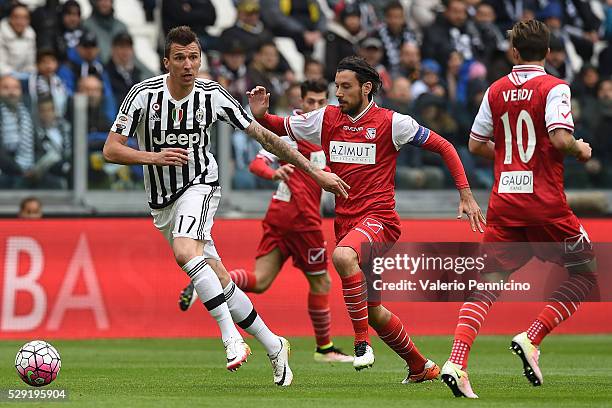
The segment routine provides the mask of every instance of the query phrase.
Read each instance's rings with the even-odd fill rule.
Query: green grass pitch
[[[477,339],[470,361],[470,376],[475,392],[481,396],[479,400],[456,399],[441,381],[408,385],[399,384],[406,374],[403,362],[376,338],[373,344],[377,359],[373,369],[357,372],[348,364],[329,365],[313,362],[313,342],[312,338],[291,338],[292,348],[291,364],[295,374],[294,384],[286,389],[273,385],[269,362],[263,349],[252,339],[248,340],[254,352],[248,363],[234,374],[224,370],[224,354],[220,341],[212,339],[144,339],[77,341],[51,341],[61,354],[62,366],[58,379],[48,388],[66,388],[69,393],[69,401],[59,403],[28,403],[0,402],[4,406],[150,407],[213,406],[222,408],[271,406],[280,407],[400,407],[458,406],[539,407],[612,406],[612,336],[576,336],[550,335],[543,344],[541,362],[544,375],[544,386],[533,388],[522,375],[520,360],[508,351],[510,336],[482,336]],[[28,387],[17,377],[13,366],[16,350],[26,341],[1,341],[0,346],[0,390]],[[426,355],[441,365],[446,359],[451,341],[450,337],[416,337],[417,344]],[[335,343],[349,352],[351,339],[339,338]]]

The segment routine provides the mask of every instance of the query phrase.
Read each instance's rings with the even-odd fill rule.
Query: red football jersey
[[[320,209],[321,193],[321,187],[309,176],[299,169],[295,168],[287,183],[281,182],[272,198],[265,217],[264,222],[283,230],[302,231],[307,231],[320,229],[321,223]],[[325,155],[320,146],[306,141],[300,141],[286,140],[303,155],[307,158],[318,168],[324,169],[326,165]],[[262,149],[257,156],[264,157],[269,163],[279,160],[276,156]],[[280,160],[280,165],[287,164]]]
[[[372,101],[364,111],[354,118],[342,113],[338,106],[328,106],[309,113],[285,118],[285,127],[287,134],[295,140],[306,140],[322,146],[332,172],[341,177],[350,187],[348,198],[336,197],[336,214],[338,218],[349,218],[358,221],[366,215],[379,211],[395,211],[395,183],[394,183],[396,164],[399,148],[408,143],[419,146],[426,142],[430,133],[429,129],[421,127],[413,118],[379,107]]]
[[[554,148],[549,138],[549,131],[560,127],[573,132],[569,87],[565,82],[547,74],[541,66],[515,66],[511,73],[492,84],[486,93],[474,123],[470,137],[480,141],[486,141],[493,137],[495,144],[494,185],[491,193],[487,215],[489,225],[519,226],[540,225],[561,221],[572,214],[566,200],[563,181],[563,153]]]

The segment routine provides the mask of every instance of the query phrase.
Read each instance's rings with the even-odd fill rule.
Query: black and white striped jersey
[[[133,86],[123,102],[111,131],[130,137],[137,136],[140,151],[158,152],[165,148],[178,147],[187,149],[189,153],[189,162],[181,167],[144,165],[144,181],[151,208],[162,208],[170,204],[180,196],[188,186],[198,184],[218,184],[218,167],[215,159],[210,151],[210,127],[217,120],[224,121],[241,130],[245,129],[252,120],[238,102],[222,87],[216,82],[210,80],[196,79],[192,93],[180,100],[173,100],[166,83],[168,73],[141,82]]]

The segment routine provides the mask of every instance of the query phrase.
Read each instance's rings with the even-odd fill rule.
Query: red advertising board
[[[132,219],[58,219],[26,221],[0,220],[0,339],[20,338],[184,337],[217,336],[218,329],[201,304],[183,313],[177,306],[178,293],[188,282],[187,276],[174,262],[169,246],[147,218]],[[306,308],[307,282],[289,261],[268,292],[251,296],[260,314],[273,330],[288,336],[310,335],[312,331]],[[258,220],[219,220],[214,224],[213,235],[217,248],[227,268],[252,268],[261,228]],[[400,316],[412,334],[452,334],[458,309],[457,303],[422,303],[390,303],[388,307]],[[405,220],[402,225],[404,241],[454,241],[479,240],[480,236],[469,231],[467,223],[450,220]],[[500,303],[494,307],[482,333],[510,334],[525,329],[542,305],[530,303]],[[607,317],[612,311],[611,303],[586,303],[577,315],[559,327],[558,333],[612,333],[612,320]],[[349,335],[353,332],[341,297],[339,280],[332,266],[331,274],[333,283],[331,298],[332,334]],[[584,220],[584,225],[594,241],[611,242],[612,220]],[[333,242],[331,220],[324,220],[324,230],[331,250]]]

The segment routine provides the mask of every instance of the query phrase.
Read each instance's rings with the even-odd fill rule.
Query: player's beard
[[[352,117],[356,116],[360,107],[360,103],[349,104],[348,102],[344,102],[346,103],[341,105],[340,104],[342,113],[346,114]]]

